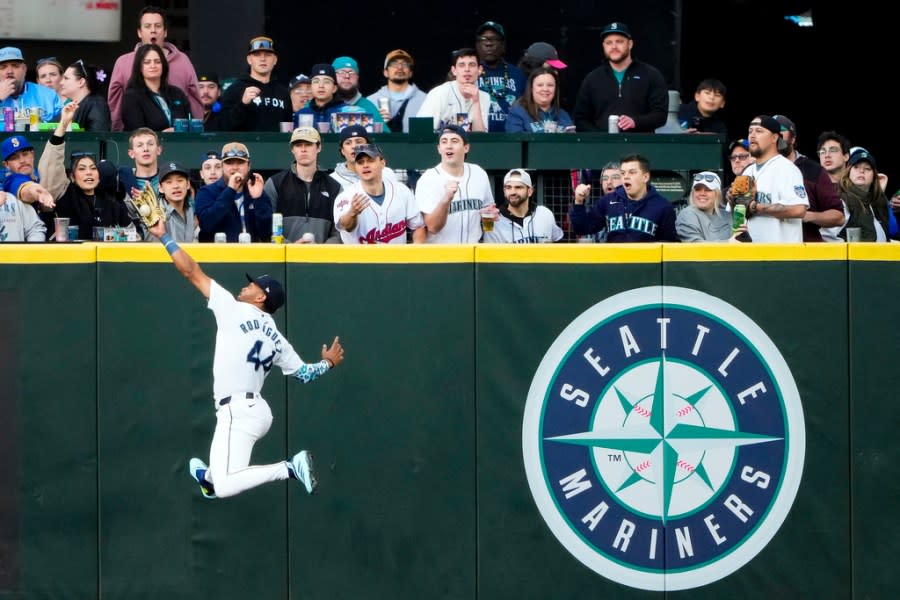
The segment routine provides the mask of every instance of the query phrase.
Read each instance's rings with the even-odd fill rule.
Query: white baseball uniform
[[[414,230],[425,226],[414,195],[404,184],[384,178],[384,198],[380,205],[370,198],[369,204],[357,217],[356,228],[350,231],[343,230],[339,219],[350,210],[353,196],[359,193],[368,196],[359,181],[342,190],[334,203],[334,221],[344,244],[367,244],[384,243],[405,244],[407,240],[407,229]]]
[[[498,220],[494,224],[493,231],[485,232],[482,241],[486,243],[545,243],[559,241],[564,235],[563,231],[557,224],[553,213],[546,206],[537,206],[522,219],[510,219],[508,213],[502,211]]]
[[[305,382],[313,380],[328,370],[327,361],[314,364],[304,363],[289,343],[278,330],[271,315],[246,302],[239,301],[212,279],[208,307],[215,315],[217,330],[213,369],[217,422],[210,449],[209,466],[205,479],[214,485],[217,497],[232,496],[267,482],[286,479],[289,475],[286,462],[249,467],[253,445],[268,432],[272,422],[271,408],[260,394],[265,379],[274,364],[286,375],[292,375]]]
[[[415,195],[420,212],[427,214],[433,212],[444,195],[447,183],[452,180],[459,179],[459,187],[450,204],[447,220],[443,228],[437,233],[428,232],[426,243],[478,243],[482,235],[480,210],[494,203],[493,191],[487,173],[478,165],[465,163],[463,176],[458,178],[449,174],[439,165],[426,171],[417,183]]]
[[[457,124],[459,114],[469,114],[473,104],[471,100],[463,98],[456,81],[449,81],[435,87],[428,92],[416,116],[421,117],[432,117],[435,130],[446,124]],[[487,127],[491,100],[490,95],[484,91],[478,90],[479,106],[483,122]],[[471,117],[467,120],[471,122]]]
[[[755,177],[757,191],[755,200],[760,204],[809,205],[801,171],[788,159],[779,154],[764,162],[748,165],[742,174]],[[748,230],[753,242],[794,242],[799,243],[803,242],[802,218],[780,219],[758,214],[748,219]]]

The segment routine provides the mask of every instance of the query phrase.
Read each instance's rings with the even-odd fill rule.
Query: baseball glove
[[[147,228],[151,227],[161,220],[165,221],[165,216],[152,185],[146,185],[136,198],[129,199],[141,220]]]
[[[730,189],[730,197],[735,204],[748,204],[755,198],[756,190],[755,179],[751,176],[740,175],[736,177]]]

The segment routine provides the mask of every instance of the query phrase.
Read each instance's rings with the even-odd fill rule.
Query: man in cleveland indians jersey
[[[499,209],[500,214],[491,231],[485,231],[483,239],[484,243],[545,243],[559,241],[564,235],[562,230],[557,224],[553,213],[547,208],[532,201],[534,192],[530,175],[523,169],[513,169],[504,176],[504,194],[508,205]]]
[[[412,231],[413,243],[423,243],[425,238],[424,223],[413,194],[407,187],[397,181],[383,178],[386,163],[381,149],[372,143],[354,147],[355,172],[360,179],[342,191],[336,199],[334,209],[334,221],[344,244],[370,244],[383,243],[406,244],[408,230]]]
[[[480,166],[464,162],[470,148],[467,131],[457,126],[445,126],[439,134],[438,152],[441,158],[440,164],[426,171],[417,183],[415,196],[427,228],[427,243],[478,243],[482,236],[480,210],[494,206],[493,193],[488,175]]]
[[[345,352],[336,336],[330,347],[323,345],[320,363],[306,364],[278,330],[271,316],[286,300],[281,284],[269,275],[254,278],[247,275],[248,283],[235,298],[202,271],[200,267],[167,233],[165,223],[161,220],[149,230],[164,244],[178,270],[205,296],[218,324],[213,370],[215,403],[217,423],[210,450],[209,466],[194,457],[189,464],[189,472],[200,485],[204,497],[211,498],[232,496],[268,482],[291,478],[298,479],[311,494],[316,486],[312,455],[306,450],[297,453],[292,459],[266,465],[249,465],[253,445],[268,432],[272,422],[272,412],[260,392],[269,370],[276,365],[285,373],[307,384],[342,362]]]

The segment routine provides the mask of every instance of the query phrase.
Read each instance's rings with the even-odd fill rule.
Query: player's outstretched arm
[[[208,298],[210,294],[210,285],[211,279],[204,273],[200,267],[187,252],[183,251],[173,239],[166,229],[164,221],[161,218],[155,225],[149,228],[150,233],[157,237],[169,253],[176,268],[202,293],[204,297]]]
[[[292,376],[302,382],[307,383],[313,381],[335,367],[343,361],[344,357],[344,352],[337,335],[329,348],[323,343],[322,350],[322,360],[316,363],[303,363],[298,371],[294,372]]]

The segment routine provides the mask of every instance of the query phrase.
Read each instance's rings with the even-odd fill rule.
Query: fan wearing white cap
[[[500,209],[500,216],[492,231],[485,231],[482,242],[487,243],[546,243],[559,241],[564,235],[562,229],[557,225],[554,215],[547,207],[537,204],[534,194],[534,188],[529,173],[523,169],[512,169],[504,177],[504,195],[508,204]]]
[[[709,171],[704,171],[694,175],[688,206],[684,207],[677,215],[675,225],[678,236],[682,242],[724,241],[729,239],[732,235],[732,217],[730,212],[726,212],[722,198],[721,178],[716,173]]]

